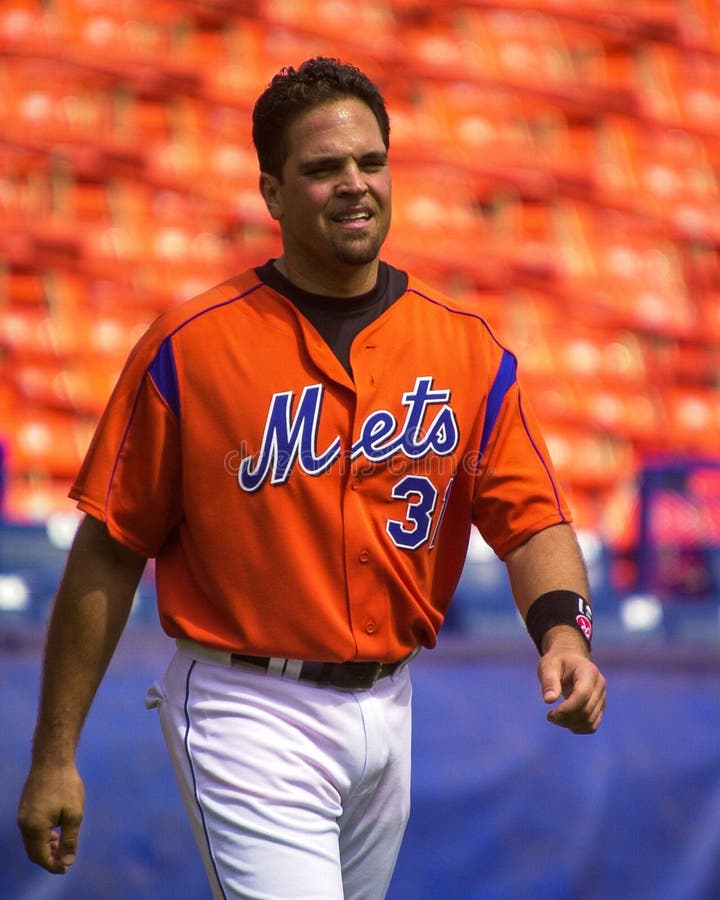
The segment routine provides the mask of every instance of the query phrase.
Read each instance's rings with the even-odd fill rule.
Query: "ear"
[[[274,176],[262,171],[259,178],[259,188],[269,212],[273,219],[277,220],[281,217],[282,211],[282,205],[280,199],[280,184],[278,179]]]

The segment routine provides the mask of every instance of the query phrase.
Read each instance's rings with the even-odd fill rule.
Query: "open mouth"
[[[341,225],[356,226],[360,226],[368,222],[372,219],[371,213],[367,211],[356,211],[338,215],[333,217],[333,221]]]

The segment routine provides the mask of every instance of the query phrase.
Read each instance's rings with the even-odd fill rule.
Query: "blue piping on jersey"
[[[557,485],[551,474],[547,460],[533,439],[527,424],[522,405],[522,396],[518,395],[518,405],[521,418],[527,435],[536,454],[540,460],[545,470],[552,488],[558,513],[560,515],[562,522],[568,522],[567,518],[563,512]]]
[[[199,311],[176,327],[163,341],[160,346],[155,358],[148,368],[148,372],[166,403],[178,419],[180,414],[180,402],[177,372],[171,340],[174,335],[195,319],[222,306],[227,305],[243,298],[262,286],[262,282],[258,282],[246,291]]]
[[[483,456],[495,425],[504,399],[511,386],[516,382],[517,362],[513,354],[504,349],[499,367],[488,395],[484,425],[480,445],[480,456]]]
[[[141,393],[139,389],[135,395],[132,407],[113,465],[111,477],[108,481],[108,486],[105,499],[105,509],[106,515],[115,478],[115,474],[119,464],[121,452],[131,428],[137,409]],[[163,344],[170,341],[172,336],[197,317],[205,313],[244,298],[263,286],[263,282],[257,282],[247,290],[222,301],[200,311],[181,323],[164,339]],[[176,395],[175,408],[176,416],[179,412],[179,392],[177,386],[177,377],[171,351],[170,350],[175,381],[175,389]],[[151,373],[156,360],[146,370]]]
[[[148,371],[163,398],[178,420],[180,411],[179,404],[179,392],[176,366],[170,337],[166,337],[163,341],[154,360],[149,367]]]
[[[503,352],[503,357],[494,382],[489,395],[480,451],[480,459],[492,432],[492,428],[495,424],[501,403],[510,386],[516,379],[516,370],[517,362],[514,356],[500,343],[485,319],[480,315],[469,310],[457,309],[413,287],[408,287],[408,293],[412,293],[435,305],[456,315],[464,316],[478,320],[483,323],[493,341]],[[547,460],[533,439],[522,407],[522,398],[519,394],[518,402],[521,419],[526,433],[534,450],[541,462],[545,470],[552,488],[558,512],[563,522],[569,521],[563,512],[557,485],[551,473]],[[509,366],[513,365],[513,379],[505,388],[501,395],[501,375],[504,366]],[[488,425],[491,402],[491,397],[496,386],[500,400],[491,426]],[[510,357],[510,362],[505,358]],[[507,370],[504,377],[507,378]]]

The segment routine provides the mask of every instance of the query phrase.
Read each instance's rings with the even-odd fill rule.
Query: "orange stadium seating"
[[[0,364],[0,436],[10,449],[5,515],[32,520],[68,503],[63,495],[126,353],[150,320],[172,304],[279,250],[278,233],[259,196],[248,117],[256,95],[279,67],[318,53],[341,56],[363,66],[381,84],[391,111],[396,208],[387,256],[475,305],[519,356],[522,382],[548,429],[548,442],[582,524],[612,533],[627,485],[649,454],[697,451],[720,455],[720,18],[716,0],[534,0],[460,0],[373,0],[360,6],[347,0],[124,1],[94,0],[7,0],[0,8]]]

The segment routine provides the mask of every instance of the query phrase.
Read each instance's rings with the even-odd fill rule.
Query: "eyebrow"
[[[331,167],[340,163],[347,157],[341,156],[328,155],[313,158],[300,162],[298,167],[301,172],[309,171],[316,168],[321,168],[327,166]],[[359,164],[371,162],[384,163],[388,162],[388,153],[385,151],[371,151],[360,156],[357,160]]]

